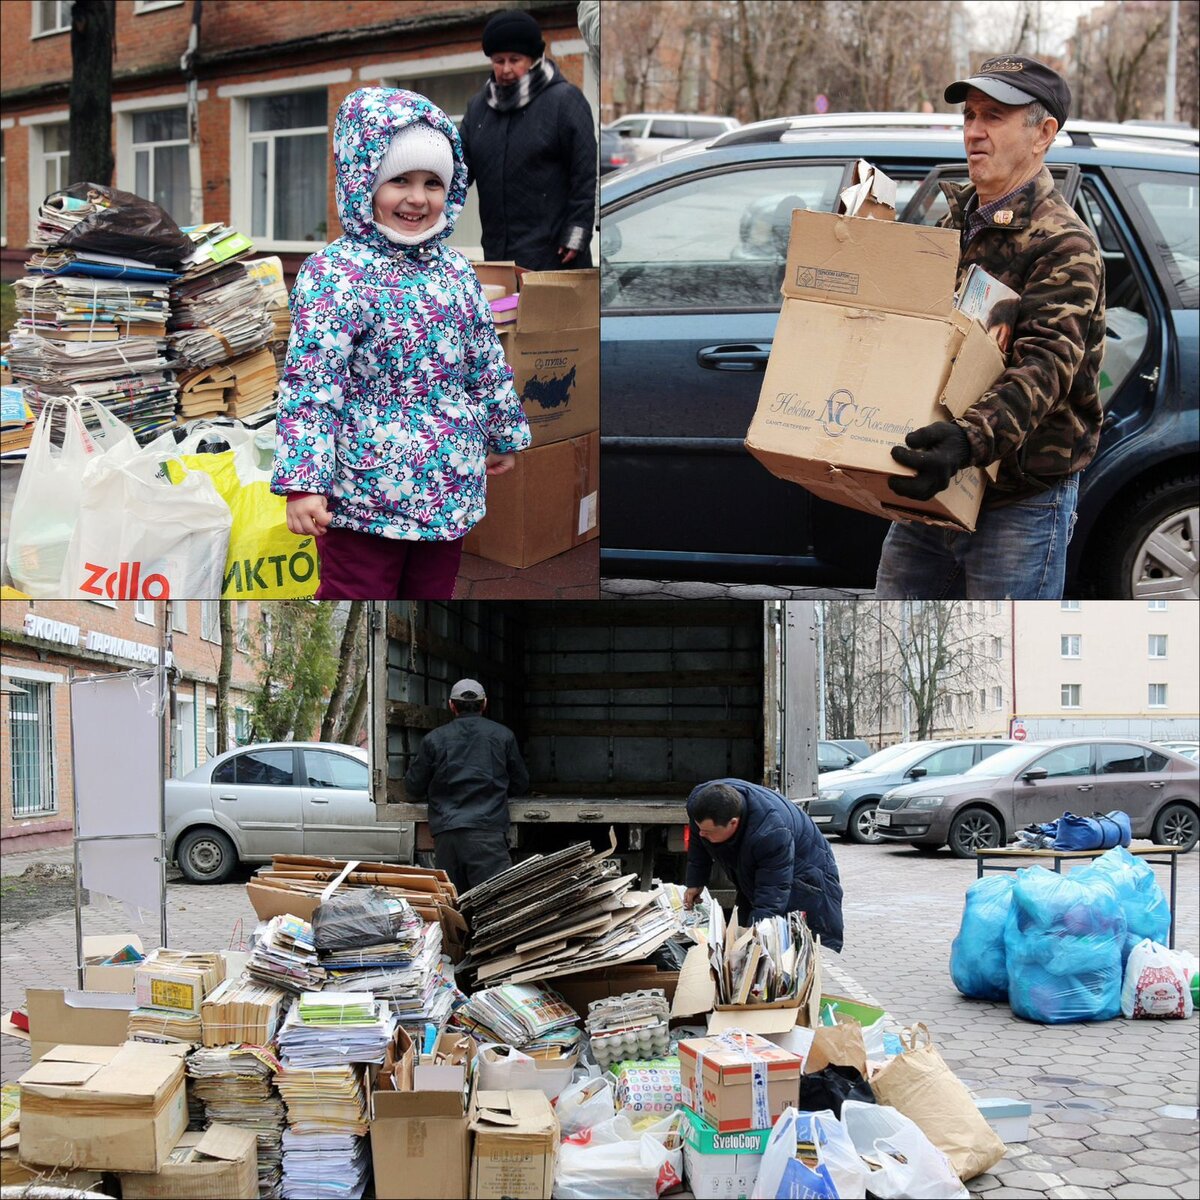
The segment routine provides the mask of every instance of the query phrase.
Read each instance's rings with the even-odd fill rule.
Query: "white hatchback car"
[[[707,114],[657,113],[637,113],[626,115],[604,127],[618,134],[628,146],[634,159],[646,158],[668,147],[699,139],[711,138],[739,127],[740,122],[734,118]]]

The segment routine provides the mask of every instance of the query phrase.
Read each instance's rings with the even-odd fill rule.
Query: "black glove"
[[[966,432],[954,422],[942,421],[912,431],[905,437],[906,446],[894,446],[890,452],[894,460],[917,471],[917,477],[888,476],[888,485],[896,494],[913,500],[926,501],[945,489],[955,474],[970,463],[970,445]]]

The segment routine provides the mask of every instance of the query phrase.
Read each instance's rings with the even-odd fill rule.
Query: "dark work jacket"
[[[710,781],[735,787],[741,794],[745,803],[740,825],[733,839],[715,845],[701,838],[696,822],[691,816],[696,793],[708,784],[699,785],[687,799],[690,827],[686,887],[706,886],[714,859],[721,864],[735,885],[738,895],[739,920],[754,922],[764,917],[805,910],[810,928],[821,937],[822,945],[839,952],[843,946],[842,889],[834,857],[825,837],[807,814],[773,790],[738,779]]]
[[[501,113],[487,105],[485,87],[470,100],[459,129],[470,178],[478,190],[484,258],[490,260],[511,260],[530,270],[576,269],[592,266],[589,245],[594,227],[597,154],[591,109],[581,91],[564,79],[555,65],[553,79],[522,108]],[[557,247],[578,244],[580,253],[568,264],[561,263]]]
[[[426,734],[404,780],[410,802],[428,801],[428,821],[432,835],[459,828],[509,829],[507,800],[510,795],[521,795],[528,791],[529,777],[514,735],[508,728],[479,714],[465,714]]]

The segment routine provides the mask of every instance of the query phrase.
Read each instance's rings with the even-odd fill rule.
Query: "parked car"
[[[881,797],[891,789],[903,783],[925,778],[960,775],[982,759],[1016,743],[997,739],[971,739],[951,741],[928,740],[904,743],[885,749],[842,770],[821,776],[818,797],[808,803],[807,812],[823,832],[839,834],[855,842],[874,844],[882,840],[876,828],[876,810]]]
[[[273,854],[286,853],[381,861],[411,861],[413,830],[411,824],[377,822],[369,787],[369,764],[366,750],[349,745],[315,742],[276,742],[240,747],[216,756],[183,777],[166,782],[166,851],[192,883],[220,883],[241,863],[269,862]]]
[[[601,129],[599,144],[599,172],[602,176],[632,163],[635,157],[630,147],[615,131]]]
[[[761,122],[665,152],[610,177],[601,185],[601,303],[602,473],[607,502],[600,543],[603,575],[873,586],[886,521],[822,500],[770,474],[743,446],[774,337],[791,212],[799,206],[831,212],[858,159],[874,162],[897,182],[901,220],[932,225],[947,211],[937,182],[967,177],[958,114],[845,114]],[[1067,591],[1117,598],[1197,597],[1200,355],[1197,303],[1200,268],[1200,172],[1195,133],[1071,121],[1047,154],[1061,189],[1099,239],[1106,268],[1109,328],[1101,396],[1106,413],[1098,456],[1082,476],[1077,523],[1069,553]]]
[[[1183,754],[1185,757],[1190,756],[1188,752],[1194,752],[1200,748],[1200,742],[1193,740],[1179,740],[1177,741],[1163,741],[1154,743],[1159,747],[1177,753]]]
[[[890,790],[879,803],[875,825],[884,839],[935,849],[946,844],[957,857],[973,859],[976,850],[1002,846],[1024,825],[1053,821],[1069,810],[1083,815],[1120,810],[1129,814],[1133,836],[1192,850],[1200,834],[1200,777],[1196,764],[1152,744],[1121,738],[1090,738],[1016,744],[980,763],[959,778],[930,783],[924,780]]]
[[[660,113],[635,113],[626,115],[608,124],[604,129],[616,133],[629,148],[633,158],[644,158],[668,148],[699,139],[711,138],[739,127],[740,122],[733,118],[710,114]]]
[[[872,753],[870,746],[867,742],[859,739],[833,739],[834,744],[842,747],[855,754],[859,760],[868,756]]]
[[[817,742],[818,754],[818,774],[836,770],[842,770],[859,761],[861,756],[848,748],[842,742],[822,740]]]

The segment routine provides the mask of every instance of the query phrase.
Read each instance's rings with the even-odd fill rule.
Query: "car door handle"
[[[1149,786],[1155,789],[1162,789],[1165,785],[1165,781],[1159,781],[1157,782],[1151,782]]]
[[[318,804],[323,805],[327,805],[330,801],[327,799],[314,797],[310,799],[310,803],[316,805]]]
[[[1089,791],[1093,790],[1093,785],[1087,784],[1089,785],[1077,785],[1077,790],[1082,792]]]
[[[770,352],[770,345],[754,344],[713,345],[697,351],[697,360],[700,366],[707,369],[746,372],[760,372],[765,371]]]
[[[219,795],[218,798],[220,801],[231,802],[237,802],[237,795]]]

